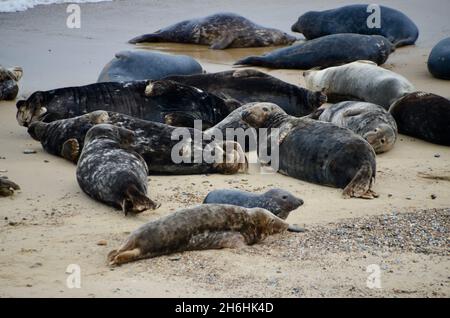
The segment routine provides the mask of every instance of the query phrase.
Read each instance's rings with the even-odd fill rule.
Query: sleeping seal
[[[389,111],[395,119],[400,133],[408,135],[422,139],[432,143],[443,145],[450,146],[450,101],[446,98],[434,94],[422,92],[415,92],[405,96],[394,103],[391,107]]]
[[[132,131],[106,124],[101,124],[95,126],[89,130],[86,136],[84,147],[79,159],[76,172],[77,180],[82,190],[91,197],[114,207],[121,208],[125,215],[129,212],[135,213],[139,213],[149,209],[156,209],[160,205],[147,197],[147,167],[145,161],[136,153],[130,149],[130,145],[133,141],[135,137]]]
[[[159,122],[182,127],[193,127],[194,119],[202,120],[205,129],[223,120],[236,106],[235,102],[229,103],[214,95],[204,92],[197,88],[166,80],[152,81],[115,82],[99,83],[84,86],[63,88],[47,91],[38,91],[34,93],[26,100],[17,101],[17,119],[20,125],[27,127],[31,122],[38,120],[49,122],[54,120],[74,117],[97,110],[103,110],[123,113],[137,118]]]
[[[176,55],[159,53],[141,50],[134,51],[124,51],[117,53],[113,59],[104,67],[99,76],[97,82],[114,82],[140,80],[158,80],[171,75],[186,75],[202,73],[203,69],[197,61],[191,57],[186,55]]]
[[[370,35],[380,35],[385,37],[397,47],[414,44],[419,36],[419,30],[412,20],[400,11],[384,6],[379,6],[379,27],[374,24],[374,28],[368,21],[376,8],[372,5],[358,4],[356,5],[349,5],[330,10],[320,11],[310,11],[300,16],[297,22],[291,27],[292,31],[301,33],[309,40],[332,34],[345,33],[354,33]]]
[[[17,95],[19,90],[17,82],[20,80],[23,74],[23,71],[21,67],[15,67],[8,69],[6,69],[0,66],[0,101],[5,100],[14,100]]]
[[[386,152],[393,148],[398,135],[396,122],[390,113],[380,106],[371,103],[347,101],[325,107],[321,107],[312,118],[317,119],[321,121],[330,122],[338,126],[349,129],[361,136],[372,146],[377,154]]]
[[[132,39],[128,42],[133,44],[144,42],[167,42],[190,43],[196,44],[209,45],[211,49],[220,49],[250,47],[259,47],[277,45],[287,45],[294,42],[296,38],[281,31],[276,29],[267,28],[256,24],[241,16],[233,13],[218,13],[206,17],[188,20],[183,21],[167,27],[150,34],[145,34]]]
[[[428,61],[428,70],[433,76],[437,78],[446,80],[450,80],[450,37],[442,40],[432,49]]]
[[[280,172],[286,175],[318,184],[344,188],[344,198],[353,197],[371,199],[378,196],[372,190],[372,183],[375,178],[376,170],[375,152],[368,142],[348,129],[339,127],[333,124],[314,120],[306,117],[298,118],[287,115],[278,105],[267,103],[257,103],[248,108],[242,115],[243,120],[255,128],[266,128],[272,130],[277,127],[279,150],[278,156]],[[267,142],[269,153],[271,142]],[[278,154],[270,154],[272,158]]]
[[[404,95],[415,91],[414,87],[407,79],[400,75],[380,67],[369,61],[357,61],[345,65],[329,68],[322,70],[311,70],[303,73],[307,88],[314,90],[323,90],[327,95],[329,101],[333,103],[345,100],[360,100],[379,105],[388,110],[392,103]]]
[[[287,83],[265,73],[256,70],[248,69],[237,70],[214,73],[183,76],[171,76],[165,79],[173,80],[177,82],[196,87],[225,99],[233,99],[238,101],[242,104],[254,102],[270,102],[276,104],[286,111],[289,115],[296,116],[304,116],[309,114],[327,101],[326,97],[323,93],[310,91],[298,86]]]
[[[260,56],[249,56],[238,61],[233,65],[245,65],[260,66],[272,68],[295,69],[310,69],[316,67],[322,68],[339,65],[359,60],[370,60],[380,65],[384,63],[388,57],[394,50],[393,46],[384,36],[374,35],[344,34],[335,34],[326,36],[299,44],[284,48],[278,49]]]
[[[236,248],[261,242],[268,236],[289,230],[290,225],[267,210],[259,208],[249,209],[232,205],[204,204],[194,207],[180,210],[159,219],[146,223],[131,233],[119,249],[111,251],[108,255],[107,260],[110,265],[118,265],[146,258],[150,258],[173,253],[196,250],[231,248]]]
[[[228,204],[235,205],[247,208],[262,208],[267,210],[284,220],[288,217],[290,212],[300,207],[304,203],[302,199],[298,198],[286,190],[274,188],[261,194],[257,194],[246,191],[243,191],[235,189],[220,189],[211,191],[205,198],[203,202],[205,204]]]
[[[2,196],[4,197],[13,195],[15,190],[20,190],[20,186],[13,182],[9,180],[2,177],[0,177],[0,196]]]

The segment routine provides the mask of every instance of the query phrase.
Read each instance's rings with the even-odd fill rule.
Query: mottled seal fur
[[[159,205],[146,196],[147,192],[147,165],[140,155],[130,149],[130,145],[135,137],[132,131],[111,125],[107,124],[101,124],[95,126],[88,131],[85,140],[85,144],[77,165],[76,174],[78,183],[83,191],[90,196],[95,199],[117,208],[121,208],[126,215],[128,212],[139,213],[148,209],[156,209]]]
[[[13,195],[15,190],[20,190],[20,186],[13,182],[9,180],[2,177],[0,177],[0,196],[2,196],[4,197]]]
[[[339,127],[333,124],[304,117],[298,118],[287,115],[278,105],[267,103],[259,103],[250,107],[243,113],[242,118],[250,125],[256,128],[266,128],[271,130],[270,139],[274,128],[278,128],[279,135],[277,141],[279,145],[279,172],[292,177],[318,184],[344,188],[344,197],[354,197],[371,199],[377,196],[371,189],[376,173],[376,167],[375,152],[368,142],[348,129]],[[267,142],[269,154],[271,142]],[[271,154],[272,157],[278,154]]]
[[[359,4],[355,5],[349,5],[330,10],[320,11],[310,11],[300,16],[298,20],[291,28],[292,31],[302,33],[308,40],[317,38],[332,34],[345,33],[354,33],[370,35],[380,35],[385,37],[397,47],[414,44],[419,36],[419,30],[412,20],[400,11],[384,6],[379,6],[380,12],[380,23],[379,27],[368,27],[372,25],[367,23],[374,10],[366,4]]]
[[[319,120],[332,123],[338,126],[349,129],[361,136],[373,147],[376,153],[381,153],[386,152],[393,148],[398,135],[397,126],[395,121],[391,114],[382,107],[371,103],[361,102],[347,101],[325,107],[321,107],[312,117]]]
[[[246,57],[233,64],[238,65],[245,65],[260,66],[272,68],[295,69],[310,69],[316,67],[324,68],[343,64],[359,60],[371,60],[379,65],[383,64],[394,50],[393,46],[384,36],[372,35],[348,34],[336,34],[326,36],[299,44],[284,48],[278,49],[260,56],[252,56]]]
[[[287,83],[265,73],[256,70],[248,69],[235,70],[208,74],[203,74],[183,76],[172,76],[167,78],[184,84],[196,87],[225,99],[233,99],[238,101],[243,104],[254,102],[270,102],[276,104],[286,111],[289,115],[296,116],[304,116],[309,114],[327,101],[326,95],[320,92],[314,92],[295,85]]]
[[[265,209],[257,208],[249,209],[232,205],[205,204],[181,210],[145,224],[133,231],[119,248],[110,252],[107,257],[109,265],[118,265],[136,260],[185,251],[230,248],[237,248],[258,243],[271,235],[283,232],[289,229],[289,224]]]
[[[286,220],[290,212],[300,207],[304,203],[302,199],[298,198],[286,190],[280,189],[272,189],[260,194],[234,189],[218,189],[210,192],[205,198],[203,202],[205,204],[226,204],[235,205],[247,208],[256,208],[256,207],[265,209],[271,212],[280,218]]]
[[[194,120],[202,120],[205,129],[223,120],[236,106],[234,102],[230,104],[215,95],[209,94],[197,88],[171,81],[163,80],[151,81],[116,82],[98,83],[84,86],[63,88],[47,91],[38,91],[32,94],[28,99],[17,102],[17,119],[20,125],[27,126],[32,122],[38,120],[49,122],[54,120],[74,117],[97,110],[118,112],[142,119],[164,123],[176,126],[183,126],[193,127]]]
[[[196,60],[189,56],[185,55],[174,55],[140,50],[134,51],[124,51],[117,53],[113,59],[102,69],[97,82],[114,82],[140,80],[158,80],[171,75],[187,75],[201,73],[203,72],[202,66]]]
[[[442,40],[438,43],[434,47],[431,52],[428,59],[428,70],[433,76],[437,78],[446,80],[450,80],[450,37],[449,37]]]
[[[400,75],[378,66],[370,61],[358,61],[341,66],[332,67],[322,70],[312,70],[304,72],[304,76],[307,88],[313,90],[323,90],[327,95],[328,99],[331,103],[349,100],[360,100],[379,105],[388,110],[391,104],[403,96],[416,90],[412,84],[407,79]]]
[[[450,146],[450,101],[446,98],[434,94],[422,92],[415,92],[405,96],[394,103],[391,107],[389,111],[395,119],[400,133],[419,138],[435,144]]]
[[[5,100],[14,100],[18,94],[19,88],[17,83],[21,78],[23,74],[23,71],[21,67],[15,67],[8,69],[6,69],[0,66],[0,101]]]
[[[258,47],[276,45],[287,45],[292,43],[297,39],[294,37],[276,29],[267,28],[256,24],[241,16],[233,13],[218,13],[206,17],[188,20],[183,21],[167,27],[150,34],[145,34],[132,39],[129,42],[134,44],[144,42],[167,42],[190,43],[196,44],[209,45],[211,49],[218,49],[250,47]]]

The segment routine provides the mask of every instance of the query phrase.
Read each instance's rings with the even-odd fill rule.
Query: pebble
[[[106,246],[107,245],[107,241],[103,239],[99,241],[98,240],[97,245],[102,246]]]
[[[34,154],[37,152],[34,150],[30,149],[27,149],[23,150],[23,153],[26,154]]]

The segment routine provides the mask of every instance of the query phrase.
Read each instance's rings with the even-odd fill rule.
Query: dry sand
[[[375,189],[381,196],[375,200],[346,200],[341,197],[341,190],[315,185],[280,175],[261,175],[254,166],[248,175],[150,176],[150,196],[164,204],[157,210],[126,218],[119,212],[92,200],[82,193],[76,182],[74,165],[44,152],[16,122],[14,102],[1,102],[0,107],[0,173],[21,185],[22,191],[9,198],[0,198],[0,297],[47,296],[78,297],[124,296],[181,297],[220,296],[307,297],[311,296],[446,297],[450,296],[449,277],[449,243],[450,181],[422,179],[417,173],[450,174],[450,148],[435,145],[402,135],[393,150],[378,157]],[[19,97],[27,97],[32,91],[94,82],[103,65],[119,50],[134,48],[125,42],[132,37],[186,18],[222,11],[238,12],[262,24],[287,30],[303,11],[330,8],[354,1],[245,1],[153,1],[135,0],[82,5],[82,27],[78,30],[66,29],[66,5],[41,6],[22,13],[0,14],[0,63],[5,66],[20,65],[25,69]],[[303,198],[306,204],[291,214],[288,221],[306,226],[311,231],[304,234],[285,234],[272,237],[259,245],[233,250],[191,252],[141,261],[110,270],[105,263],[107,251],[118,246],[128,233],[143,223],[184,207],[199,203],[210,189],[230,187],[262,192],[271,187],[282,187]],[[418,24],[422,34],[416,46],[399,49],[388,59],[386,67],[407,77],[418,89],[450,97],[450,83],[431,78],[426,69],[426,60],[433,44],[450,33],[449,0],[418,1],[379,1],[402,10]],[[217,52],[193,45],[157,44],[145,48],[193,55],[209,72],[230,69],[233,61],[245,55],[265,52],[272,49],[236,49]],[[81,289],[69,289],[66,285],[68,264],[79,264],[81,268]],[[381,289],[368,289],[366,267],[375,263],[381,267]],[[300,70],[262,70],[294,84],[302,84]],[[35,149],[37,154],[24,154],[23,149]],[[101,240],[106,240],[107,246],[96,245]]]

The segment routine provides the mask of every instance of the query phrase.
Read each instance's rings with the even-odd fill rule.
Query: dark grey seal
[[[196,60],[189,56],[185,55],[174,55],[140,50],[134,51],[124,51],[117,53],[113,59],[102,69],[97,82],[114,82],[140,80],[158,80],[171,75],[188,75],[202,73],[203,71],[202,67]]]
[[[295,37],[276,29],[267,28],[256,24],[241,16],[233,13],[218,13],[206,17],[188,20],[183,21],[167,27],[150,34],[145,34],[132,39],[129,42],[134,44],[144,42],[166,42],[189,43],[207,45],[212,49],[241,48],[244,47],[259,47],[277,45],[287,45],[293,43],[296,39]]]
[[[442,40],[432,49],[428,61],[428,70],[433,76],[437,78],[446,80],[450,80],[450,37]]]
[[[14,100],[18,94],[19,88],[17,83],[21,78],[23,74],[23,71],[21,67],[17,67],[6,69],[0,66],[0,101],[5,100]]]

